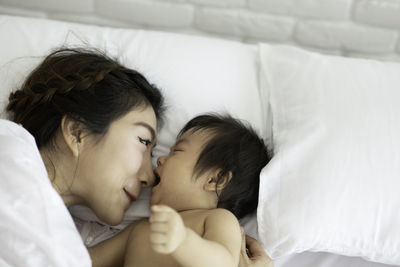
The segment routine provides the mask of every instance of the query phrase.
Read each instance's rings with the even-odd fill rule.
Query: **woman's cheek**
[[[146,148],[143,144],[139,144],[132,152],[130,158],[136,171],[138,171],[143,163],[144,157],[145,159]]]

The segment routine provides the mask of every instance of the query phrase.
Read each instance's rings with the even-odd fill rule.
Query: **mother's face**
[[[154,178],[151,161],[151,151],[154,145],[156,136],[156,116],[151,106],[144,109],[138,109],[131,111],[121,118],[113,122],[110,126],[105,136],[97,143],[93,136],[92,144],[81,151],[77,170],[76,179],[79,178],[79,193],[83,200],[95,213],[100,219],[111,225],[120,223],[126,210],[132,202],[138,198],[142,186],[151,186],[154,182]]]

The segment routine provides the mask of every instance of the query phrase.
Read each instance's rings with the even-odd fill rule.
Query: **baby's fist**
[[[150,226],[150,243],[153,250],[159,253],[164,254],[169,254],[175,251],[182,243],[186,237],[186,227],[185,227],[181,217],[175,210],[167,206],[163,205],[154,205],[152,207],[153,215],[149,218]]]

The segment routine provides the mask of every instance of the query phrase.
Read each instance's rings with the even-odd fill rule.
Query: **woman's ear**
[[[203,187],[205,191],[214,191],[212,192],[218,191],[218,192],[223,190],[228,184],[232,178],[232,172],[230,171],[224,174],[221,169],[217,169],[209,175]]]
[[[65,142],[73,155],[73,156],[77,157],[79,156],[80,148],[83,142],[82,137],[83,128],[81,123],[75,120],[69,116],[65,114],[62,118],[61,123],[61,131]]]

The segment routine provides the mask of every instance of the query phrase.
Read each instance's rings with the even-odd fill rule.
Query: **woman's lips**
[[[123,189],[130,202],[136,201],[137,197],[132,194],[124,188],[125,189]]]

